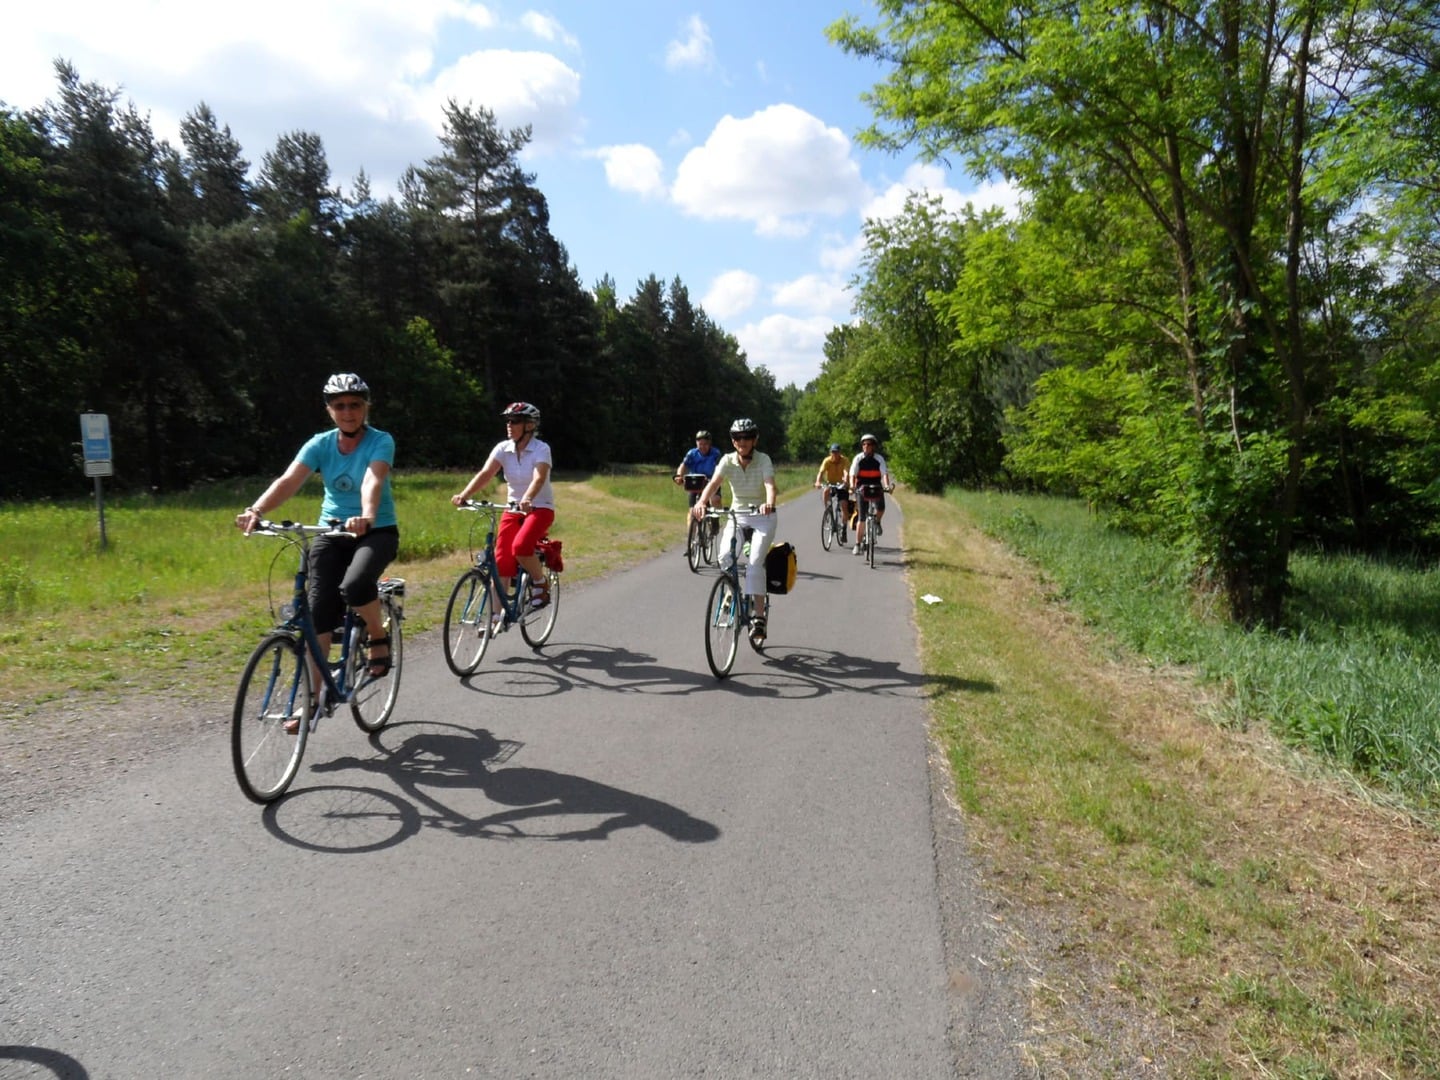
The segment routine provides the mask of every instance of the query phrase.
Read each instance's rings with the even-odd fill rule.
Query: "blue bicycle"
[[[356,724],[365,732],[380,731],[391,718],[398,695],[403,659],[401,630],[405,589],[403,578],[384,578],[378,583],[383,617],[389,639],[390,670],[378,678],[369,672],[366,623],[348,608],[339,637],[340,655],[336,662],[322,655],[308,600],[308,556],[312,538],[321,535],[346,535],[335,520],[328,526],[263,521],[248,535],[276,537],[287,542],[271,562],[271,605],[277,624],[257,645],[246,665],[239,684],[232,721],[232,758],[237,780],[246,797],[264,804],[281,797],[296,776],[309,735],[316,728],[320,715],[331,715],[338,706],[348,704]],[[275,569],[287,551],[299,551],[290,600],[276,605],[274,591]]]
[[[481,662],[492,638],[517,623],[527,644],[537,649],[547,642],[554,628],[560,601],[560,573],[548,548],[548,541],[543,541],[537,552],[545,569],[544,603],[537,603],[532,596],[532,581],[523,567],[514,579],[503,578],[499,572],[494,549],[499,513],[516,506],[467,499],[457,509],[482,513],[489,525],[483,546],[476,550],[472,541],[472,565],[457,579],[446,607],[442,637],[445,659],[451,671],[462,678],[474,673]]]
[[[742,590],[745,567],[752,557],[750,546],[753,529],[738,523],[737,507],[723,509],[706,509],[706,518],[717,522],[728,517],[734,524],[730,537],[730,554],[712,588],[707,602],[705,647],[708,664],[717,679],[725,679],[733,667],[741,633],[748,630],[751,646],[758,654],[763,650],[768,597],[761,597],[758,605]],[[738,508],[742,512],[758,513],[759,507]]]

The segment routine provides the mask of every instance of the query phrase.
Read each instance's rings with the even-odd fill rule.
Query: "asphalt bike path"
[[[446,669],[436,634],[407,637],[402,689],[392,725],[368,740],[344,714],[321,720],[291,793],[265,810],[244,800],[230,771],[227,724],[119,777],[99,775],[84,793],[0,827],[5,932],[0,937],[0,1078],[307,1077],[1019,1077],[1020,997],[1002,962],[995,920],[964,862],[960,824],[931,781],[920,669],[898,542],[902,510],[893,498],[873,570],[846,548],[820,549],[818,494],[781,506],[778,538],[797,545],[800,571],[793,594],[771,598],[770,638],[762,656],[743,641],[730,679],[716,681],[706,665],[702,622],[714,571],[691,574],[679,549],[563,594],[554,637],[537,653],[512,629],[493,642],[477,673],[463,682]]]

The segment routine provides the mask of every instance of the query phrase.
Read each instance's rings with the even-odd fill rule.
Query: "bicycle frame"
[[[549,561],[553,550],[540,541],[535,553],[541,564],[541,576],[535,579],[521,566],[512,585],[501,580],[495,548],[500,512],[515,509],[514,504],[505,505],[464,499],[456,508],[487,515],[485,544],[477,550],[473,543],[480,521],[471,524],[471,563],[454,583],[443,617],[442,647],[448,668],[462,679],[476,672],[493,636],[516,625],[527,645],[538,650],[547,643],[555,627],[560,598],[562,572]],[[540,591],[532,591],[531,584],[540,584]]]
[[[864,524],[862,545],[867,564],[873,569],[875,562],[876,534],[879,527],[878,505],[884,488],[877,492],[866,491],[863,487],[856,490],[856,495],[861,501],[862,510],[860,519]]]
[[[528,580],[528,575],[522,568],[516,575],[513,586],[508,589],[499,572],[495,552],[495,543],[500,513],[507,510],[518,511],[518,507],[515,503],[501,504],[485,501],[467,500],[458,508],[488,515],[487,535],[483,547],[473,552],[472,563],[474,568],[488,573],[502,615],[507,625],[519,621],[529,601],[528,591],[522,588],[523,581]]]
[[[338,528],[338,521],[328,527],[303,525],[287,521],[276,523],[262,521],[250,535],[273,535],[286,538],[299,549],[299,564],[295,573],[291,600],[280,607],[281,618],[275,629],[299,633],[306,646],[306,651],[328,692],[328,703],[333,704],[346,704],[365,679],[353,686],[347,685],[352,650],[357,644],[355,629],[358,618],[353,610],[347,607],[344,616],[339,659],[333,662],[322,651],[310,608],[308,596],[308,561],[312,538],[325,535],[355,536]],[[312,732],[318,722],[320,710],[315,710],[311,719]]]
[[[685,556],[691,572],[698,573],[703,564],[715,565],[717,559],[715,541],[718,534],[717,521],[707,517],[697,522],[693,517],[689,517],[687,526]],[[709,480],[705,474],[685,474],[684,480],[688,498],[688,506],[693,510]]]
[[[754,627],[757,614],[752,598],[743,591],[742,568],[748,565],[752,556],[742,552],[742,545],[751,538],[741,535],[752,531],[751,527],[742,525],[738,519],[739,512],[756,513],[760,507],[737,508],[733,506],[725,509],[706,508],[705,520],[729,519],[735,527],[731,530],[729,567],[723,565],[707,600],[706,615],[706,655],[713,674],[722,679],[729,675],[734,662],[740,632]],[[752,636],[752,647],[758,652],[763,648]]]
[[[317,729],[320,715],[332,715],[337,705],[348,705],[360,730],[374,734],[386,725],[395,708],[401,676],[404,580],[388,577],[377,584],[391,661],[379,675],[372,674],[363,651],[365,624],[357,612],[346,606],[338,662],[332,662],[322,647],[308,596],[309,559],[316,536],[354,536],[331,522],[328,527],[264,521],[248,534],[280,537],[286,544],[271,561],[272,585],[279,560],[292,547],[299,551],[290,599],[276,606],[277,622],[258,642],[241,676],[232,717],[232,760],[241,789],[253,802],[268,803],[283,795],[297,774],[309,734]]]
[[[822,545],[826,552],[830,550],[833,542],[838,539],[843,543],[848,530],[844,508],[844,504],[848,493],[848,485],[841,483],[828,483],[822,488],[823,500],[821,530]]]

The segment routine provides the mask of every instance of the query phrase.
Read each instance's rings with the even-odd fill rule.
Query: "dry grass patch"
[[[1433,887],[1440,879],[1440,845],[1433,830],[1357,798],[1336,781],[1304,775],[1291,757],[1262,734],[1218,728],[1205,698],[1187,678],[1112,659],[1093,634],[1053,602],[1027,566],[975,530],[953,504],[907,495],[905,538],[914,593],[940,595],[944,604],[916,606],[925,668],[957,675],[931,699],[934,727],[954,774],[956,795],[988,877],[1034,924],[1016,931],[1017,950],[1035,969],[1031,1055],[1047,1075],[1440,1076],[1440,936]]]

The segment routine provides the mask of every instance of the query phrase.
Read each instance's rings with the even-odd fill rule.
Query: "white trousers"
[[[718,551],[722,553],[722,568],[729,569],[731,536],[737,527],[750,526],[754,530],[751,542],[751,554],[745,570],[743,584],[745,593],[749,595],[764,595],[766,591],[765,556],[773,542],[778,525],[777,514],[739,513],[729,520],[719,539]]]

